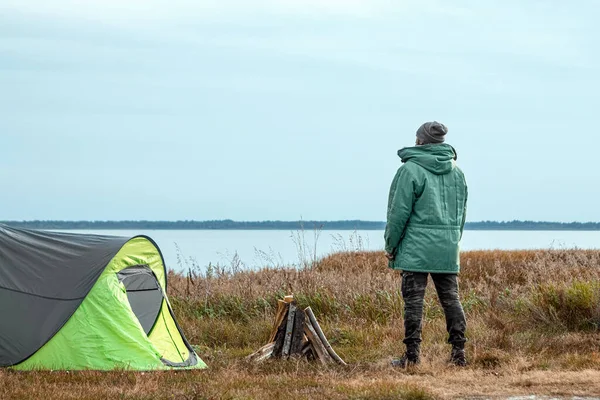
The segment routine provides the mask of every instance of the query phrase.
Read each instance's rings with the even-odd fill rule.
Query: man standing
[[[466,218],[467,186],[463,172],[456,165],[457,154],[453,147],[444,143],[448,129],[442,124],[434,121],[423,124],[416,132],[416,146],[399,150],[398,154],[404,164],[395,175],[390,189],[385,236],[385,249],[391,268],[403,271],[401,291],[404,301],[404,318],[406,351],[402,357],[392,361],[392,365],[402,368],[419,363],[424,298],[428,275],[432,277],[439,299],[444,311],[449,336],[448,341],[452,346],[450,361],[457,366],[466,366],[464,346],[465,342],[466,319],[458,296],[459,246]]]

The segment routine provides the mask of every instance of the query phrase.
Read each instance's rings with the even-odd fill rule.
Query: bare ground
[[[462,369],[437,363],[425,363],[418,368],[407,370],[397,370],[387,366],[387,360],[374,364],[356,364],[345,367],[323,367],[300,360],[287,361],[271,361],[258,365],[249,364],[244,361],[214,362],[212,368],[202,371],[158,372],[18,372],[0,371],[0,399],[91,399],[112,398],[135,399],[286,399],[421,399],[494,398],[503,399],[519,396],[548,396],[552,398],[600,397],[600,369],[587,369],[572,371],[536,370],[526,371],[518,370],[526,365],[517,364],[491,370],[470,367]]]

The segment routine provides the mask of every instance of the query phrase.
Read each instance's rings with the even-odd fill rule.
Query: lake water
[[[227,266],[240,262],[244,268],[255,268],[265,266],[300,265],[313,259],[322,257],[333,252],[348,250],[383,250],[383,231],[322,231],[317,233],[313,231],[249,230],[113,230],[84,231],[70,230],[65,232],[126,236],[145,235],[152,237],[161,248],[168,268],[176,270],[185,270],[195,264],[203,270],[209,263]],[[462,250],[499,249],[507,250],[526,249],[563,249],[567,248],[600,249],[600,231],[585,232],[581,231],[465,231],[461,246]]]

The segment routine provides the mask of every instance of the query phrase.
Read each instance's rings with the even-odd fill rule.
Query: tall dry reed
[[[241,354],[260,344],[268,335],[277,300],[288,294],[294,294],[301,306],[311,306],[343,353],[354,360],[373,360],[401,351],[403,303],[400,291],[400,273],[389,269],[383,252],[348,251],[329,256],[305,268],[267,268],[255,271],[219,267],[206,271],[192,270],[186,275],[170,273],[170,294],[179,317],[196,342],[209,346],[227,345],[239,348]],[[548,355],[568,351],[584,351],[589,345],[587,334],[597,332],[600,318],[600,251],[568,250],[541,250],[537,251],[477,251],[463,253],[460,280],[461,299],[469,322],[469,346],[482,365],[493,365],[516,355],[527,357],[541,351]],[[431,283],[426,294],[424,336],[432,354],[439,356],[445,352],[445,328],[442,311]]]

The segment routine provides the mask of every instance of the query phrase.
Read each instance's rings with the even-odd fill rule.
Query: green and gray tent
[[[204,362],[199,358],[185,338],[175,318],[167,297],[167,276],[164,260],[156,243],[146,235],[129,238],[106,236],[72,234],[16,229],[0,225],[0,366],[21,370],[47,369],[56,370],[106,370],[119,369],[142,370],[164,370],[176,368],[206,368]]]

